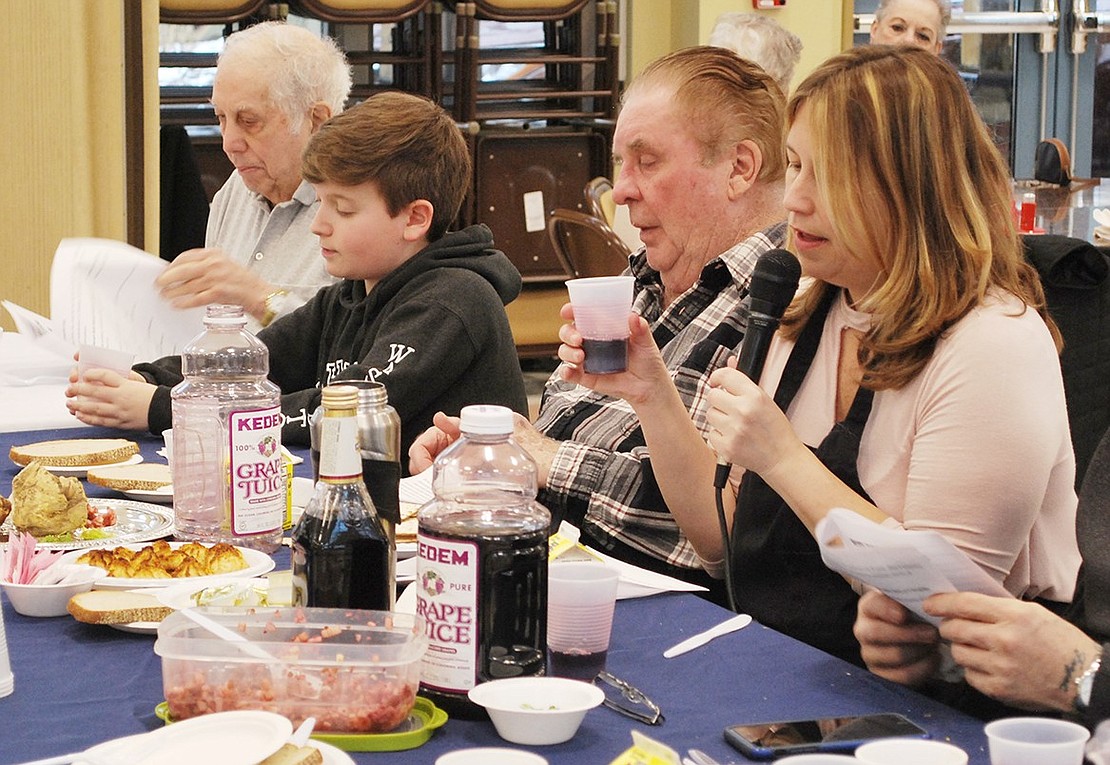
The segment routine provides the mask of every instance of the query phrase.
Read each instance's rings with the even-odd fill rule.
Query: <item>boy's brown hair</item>
[[[377,94],[327,121],[309,141],[302,159],[302,176],[311,183],[332,182],[350,187],[371,181],[379,190],[391,215],[397,215],[404,206],[418,199],[428,200],[433,208],[433,218],[428,233],[428,242],[441,238],[456,217],[470,185],[471,161],[467,145],[459,128],[446,111],[428,99],[410,94],[390,91]]]

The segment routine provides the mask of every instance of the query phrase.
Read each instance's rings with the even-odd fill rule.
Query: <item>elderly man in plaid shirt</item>
[[[782,205],[785,158],[783,143],[785,97],[773,79],[760,68],[721,48],[695,47],[671,53],[648,66],[625,91],[614,137],[614,155],[621,168],[613,191],[616,203],[626,205],[644,246],[631,256],[628,271],[636,280],[633,310],[647,320],[695,425],[707,435],[705,398],[710,374],[736,352],[745,330],[744,300],[754,265],[761,254],[784,243],[786,214]],[[516,438],[539,463],[540,499],[558,517],[579,525],[584,542],[619,559],[710,588],[710,597],[723,603],[723,586],[705,572],[696,553],[674,522],[657,486],[638,419],[624,402],[563,381],[558,369],[547,383],[535,425],[518,416]],[[438,414],[435,427],[419,437],[410,452],[411,472],[420,472],[458,434],[457,421]]]

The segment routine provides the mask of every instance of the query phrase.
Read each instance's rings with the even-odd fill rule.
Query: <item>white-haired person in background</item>
[[[951,7],[948,0],[880,0],[870,30],[870,40],[872,44],[896,45],[909,45],[921,48],[937,55],[941,52],[947,27],[951,19]]]
[[[235,169],[213,199],[206,230],[205,247],[182,252],[156,281],[163,297],[180,309],[222,303],[242,305],[251,318],[250,328],[255,331],[307,301],[319,288],[337,281],[324,268],[317,237],[309,228],[319,204],[312,186],[301,178],[301,155],[310,138],[328,118],[342,112],[351,87],[351,71],[345,56],[333,40],[284,22],[265,22],[229,35],[219,56],[211,99],[221,131],[223,150]]]
[[[769,17],[753,13],[737,12],[726,12],[718,16],[709,37],[708,45],[725,48],[761,66],[779,85],[784,94],[789,93],[795,67],[800,59],[803,45],[799,37],[786,29]]]

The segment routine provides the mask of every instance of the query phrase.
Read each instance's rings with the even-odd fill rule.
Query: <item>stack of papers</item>
[[[45,317],[9,301],[3,301],[19,333],[31,342],[32,350],[21,344],[19,357],[3,357],[3,385],[32,385],[50,381],[65,382],[73,365],[73,354],[81,344],[134,353],[137,360],[145,361],[177,353],[203,328],[203,308],[183,310],[173,308],[160,297],[154,281],[168,264],[155,256],[121,242],[94,238],[63,239],[55,253],[51,268],[50,317]]]

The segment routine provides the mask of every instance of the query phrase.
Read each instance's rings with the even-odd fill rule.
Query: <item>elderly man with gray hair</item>
[[[332,39],[324,38],[304,28],[281,22],[265,22],[229,35],[218,60],[211,101],[220,126],[223,150],[236,169],[213,198],[206,231],[205,247],[182,252],[156,281],[163,297],[180,309],[222,302],[241,305],[252,318],[251,329],[256,330],[307,301],[320,287],[336,281],[325,271],[317,237],[309,228],[318,205],[313,187],[301,178],[301,155],[310,138],[328,118],[342,111],[351,88],[351,71],[345,56]]]
[[[789,92],[795,67],[800,59],[803,45],[799,37],[786,29],[769,17],[753,13],[737,12],[728,12],[718,15],[708,40],[709,45],[728,49],[762,67],[776,82],[785,95]]]

